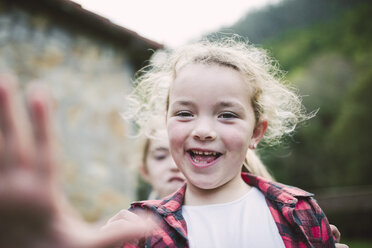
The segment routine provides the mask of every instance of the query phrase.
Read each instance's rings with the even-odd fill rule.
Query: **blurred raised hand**
[[[64,199],[57,182],[56,175],[56,148],[50,116],[50,96],[47,90],[40,85],[34,83],[26,90],[25,101],[23,102],[17,89],[17,83],[14,77],[7,75],[0,75],[0,248],[42,248],[46,247],[65,248],[90,248],[109,247],[113,244],[139,238],[154,228],[153,222],[146,221],[142,218],[125,210],[121,212],[121,218],[112,224],[100,229],[81,220],[74,212]]]

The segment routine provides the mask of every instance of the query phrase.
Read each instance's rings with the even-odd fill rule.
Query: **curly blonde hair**
[[[135,82],[135,88],[128,98],[129,102],[129,112],[125,113],[126,118],[132,118],[140,128],[141,132],[150,133],[152,120],[161,118],[165,120],[168,104],[169,89],[180,69],[190,64],[214,64],[229,67],[241,73],[252,90],[253,94],[251,101],[255,113],[256,123],[262,120],[268,120],[268,128],[263,140],[268,144],[276,144],[282,136],[293,132],[298,123],[311,117],[312,114],[306,114],[299,95],[283,78],[284,74],[279,68],[277,61],[271,58],[264,49],[258,48],[241,38],[234,37],[215,41],[204,40],[184,46],[167,54],[161,53],[156,55],[149,66],[140,70]]]

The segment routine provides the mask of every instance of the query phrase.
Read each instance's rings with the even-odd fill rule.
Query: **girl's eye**
[[[218,117],[218,118],[227,119],[227,120],[232,119],[238,118],[238,117],[235,113],[229,112],[223,112],[225,113],[221,113]]]
[[[160,161],[166,159],[167,156],[165,155],[155,155],[154,157],[156,158],[154,159]]]
[[[191,113],[187,111],[180,111],[176,113],[175,116],[182,117],[182,118],[193,117],[192,113]]]

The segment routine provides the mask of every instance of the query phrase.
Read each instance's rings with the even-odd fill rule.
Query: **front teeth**
[[[217,152],[212,152],[202,151],[198,151],[192,150],[193,153],[199,155],[209,156],[211,155],[216,156],[217,154]]]

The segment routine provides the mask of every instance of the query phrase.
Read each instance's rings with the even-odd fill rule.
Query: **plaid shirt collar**
[[[265,196],[268,206],[276,224],[285,246],[289,248],[299,248],[312,247],[316,248],[335,247],[334,238],[330,229],[328,221],[324,213],[312,197],[313,195],[301,189],[270,181],[246,173],[242,173],[242,178],[246,183],[259,189]],[[187,231],[186,222],[182,215],[182,205],[184,201],[186,186],[185,184],[180,190],[162,200],[152,200],[133,203],[131,207],[131,211],[141,211],[146,209],[154,212],[162,221],[159,228],[149,238],[142,241],[146,242],[145,247],[188,247]]]
[[[132,206],[139,205],[143,208],[143,207],[155,210],[161,217],[182,236],[187,239],[186,224],[182,216],[182,207],[184,200],[186,188],[186,183],[178,191],[167,197],[161,200],[150,200],[137,202]],[[297,197],[310,197],[314,195],[301,189],[274,182],[269,181],[263,178],[247,173],[242,173],[242,177],[245,182],[250,185],[256,187],[265,195],[266,199],[267,199],[278,203],[293,209],[298,201]]]
[[[275,182],[269,181],[261,177],[255,176],[251,174],[242,172],[244,173],[241,174],[244,181],[249,185],[256,187],[264,194],[267,199],[278,202],[285,205],[289,205],[296,204],[298,200],[296,199],[299,197],[312,197],[313,194],[298,188],[290,186]],[[171,195],[161,200],[153,200],[141,201],[142,204],[149,207],[151,206],[157,208],[159,213],[165,212],[168,213],[174,213],[180,210],[182,207],[185,195],[186,185],[185,183],[180,189]]]
[[[254,176],[248,173],[242,173],[242,177],[245,182],[250,185],[258,188],[265,196],[269,200],[281,203],[285,205],[289,204],[292,205],[297,203],[299,197],[312,197],[313,194],[298,188],[290,186],[275,182],[269,181],[265,179],[260,177]]]

